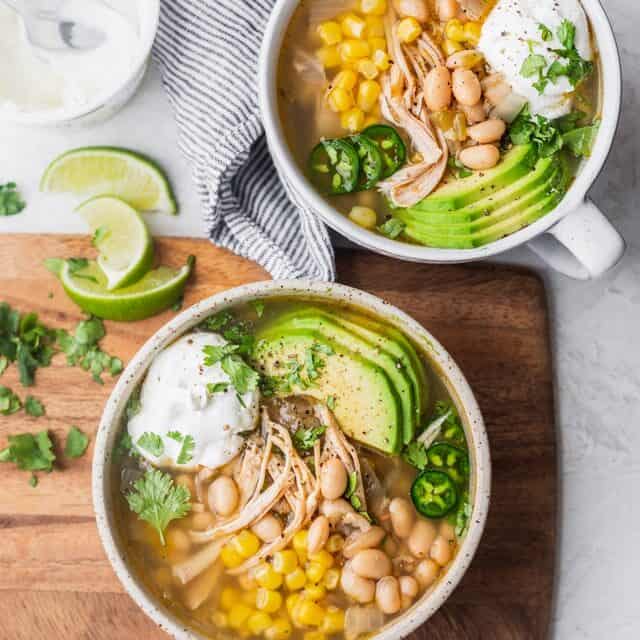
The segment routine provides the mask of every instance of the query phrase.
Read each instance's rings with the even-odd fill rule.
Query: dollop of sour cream
[[[578,0],[499,0],[486,19],[478,47],[493,70],[502,73],[517,94],[528,100],[531,112],[553,119],[566,115],[572,110],[574,88],[566,76],[559,77],[557,83],[549,82],[541,95],[534,85],[539,76],[524,77],[521,72],[525,60],[532,54],[542,55],[550,64],[560,57],[552,51],[563,47],[556,34],[564,19],[569,20],[575,27],[575,47],[584,60],[592,60],[594,56],[587,17]],[[543,40],[540,24],[549,29],[552,35],[547,41]]]
[[[21,16],[0,1],[0,111],[9,114],[31,114],[41,112],[59,112],[62,117],[65,112],[76,111],[93,106],[101,100],[107,101],[126,81],[139,56],[141,41],[135,25],[123,14],[102,2],[83,0],[67,0],[61,5],[60,18],[100,29],[106,36],[104,43],[92,51],[79,51],[68,49],[51,51],[33,47],[29,41],[24,22]]]
[[[232,385],[227,390],[209,394],[207,384],[231,382],[219,363],[205,367],[203,348],[208,345],[221,346],[228,343],[222,336],[212,333],[195,333],[183,337],[157,355],[149,369],[141,390],[139,412],[128,421],[128,432],[139,453],[155,466],[188,469],[201,465],[215,469],[227,464],[240,452],[244,439],[240,434],[253,430],[257,425],[259,414],[259,391],[248,392],[239,399]],[[159,457],[137,444],[145,432],[161,437],[164,451]],[[192,459],[182,465],[177,462],[186,436],[193,437]],[[181,435],[182,441],[177,441],[176,434]]]

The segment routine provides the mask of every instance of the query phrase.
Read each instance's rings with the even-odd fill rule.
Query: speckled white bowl
[[[304,281],[269,281],[251,284],[220,293],[186,310],[158,331],[140,350],[123,373],[106,405],[97,436],[93,462],[93,498],[98,528],[106,553],[126,591],[155,623],[177,640],[191,640],[204,637],[186,627],[152,594],[129,568],[114,519],[109,473],[107,473],[127,402],[132,392],[142,379],[156,354],[212,314],[257,298],[265,300],[274,297],[310,297],[331,302],[347,302],[363,309],[400,329],[425,351],[442,378],[461,415],[469,445],[472,466],[471,485],[473,511],[468,532],[456,557],[445,576],[411,608],[381,629],[375,640],[396,640],[407,635],[424,623],[443,605],[468,569],[482,536],[489,507],[491,483],[491,466],[488,440],[483,420],[475,398],[460,369],[438,341],[423,327],[410,317],[387,302],[361,291],[332,283]]]

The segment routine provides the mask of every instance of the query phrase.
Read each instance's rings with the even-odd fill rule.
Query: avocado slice
[[[530,172],[536,159],[534,147],[530,144],[514,146],[510,151],[506,153],[498,165],[490,170],[474,172],[472,176],[452,182],[441,187],[429,196],[416,205],[413,209],[428,212],[454,211],[470,205],[507,186]]]
[[[449,212],[428,212],[417,209],[401,209],[394,214],[406,224],[450,224],[470,222],[486,216],[504,205],[522,197],[540,185],[545,183],[557,168],[557,161],[553,158],[543,158],[538,161],[532,171],[516,180],[513,184],[497,191],[482,199],[468,206],[458,210]]]
[[[469,235],[498,223],[517,214],[542,199],[554,189],[562,175],[562,169],[552,166],[550,176],[541,184],[527,191],[522,195],[513,199],[494,211],[472,221],[447,224],[424,223],[415,221],[407,222],[408,225],[424,234],[443,236]]]
[[[383,369],[392,383],[399,398],[402,411],[403,437],[404,442],[408,443],[413,439],[417,425],[417,421],[415,413],[416,401],[414,389],[408,376],[395,359],[387,353],[340,324],[335,317],[317,308],[310,308],[303,310],[299,310],[278,319],[272,328],[285,335],[292,331],[305,330],[316,332],[324,336],[333,344],[339,345],[359,355]]]
[[[442,248],[468,249],[486,245],[518,231],[534,222],[554,209],[563,198],[570,180],[570,175],[566,163],[562,163],[562,167],[557,176],[557,181],[546,190],[546,195],[541,196],[535,203],[498,223],[470,234],[462,235],[441,235],[425,232],[414,227],[405,229],[405,233],[416,241],[429,246]]]
[[[290,392],[303,393],[323,402],[330,396],[336,397],[335,415],[345,433],[360,443],[388,454],[398,454],[403,445],[403,422],[400,400],[394,386],[383,368],[326,337],[318,331],[271,328],[271,330],[259,330],[256,335],[257,342],[253,354],[253,360],[258,368],[267,376],[286,376],[289,371],[288,362],[304,363],[310,349],[320,345],[326,350],[332,351],[334,355],[327,355],[325,366],[310,386],[293,383]]]

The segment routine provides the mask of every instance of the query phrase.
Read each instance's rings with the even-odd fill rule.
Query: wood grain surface
[[[531,272],[500,266],[419,266],[358,252],[338,255],[339,281],[372,292],[399,306],[425,325],[456,358],[476,392],[488,426],[494,467],[493,501],[487,528],[474,564],[450,600],[412,640],[541,640],[547,637],[552,608],[555,555],[556,473],[552,372],[545,293],[542,283]],[[0,467],[0,636],[1,640],[75,640],[166,639],[125,594],[102,551],[94,523],[90,492],[91,450],[82,459],[60,463],[52,474],[41,474],[38,488],[28,486],[29,475],[5,464]],[[72,329],[82,316],[41,263],[45,258],[87,255],[91,250],[86,238],[43,236],[0,236],[0,298],[23,311],[37,311],[48,326]],[[113,380],[100,387],[82,370],[68,367],[60,354],[49,368],[38,370],[36,387],[26,390],[19,386],[14,366],[0,380],[23,397],[29,392],[45,402],[47,414],[37,419],[20,414],[0,418],[0,449],[9,434],[49,429],[59,450],[72,423],[93,435]],[[211,246],[207,241],[163,239],[158,242],[159,261],[178,266],[192,253],[198,257],[196,274],[186,293],[186,306],[226,288],[267,278],[267,274],[254,264]],[[127,361],[150,335],[175,314],[169,312],[147,321],[130,324],[108,323],[103,348]]]

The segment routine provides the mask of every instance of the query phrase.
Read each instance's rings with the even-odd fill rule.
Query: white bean
[[[399,581],[400,588],[402,595],[406,596],[413,599],[416,597],[419,591],[419,585],[417,580],[412,576],[400,576]]]
[[[392,574],[392,564],[390,559],[383,551],[376,549],[366,549],[357,553],[354,557],[351,563],[352,570],[362,578],[379,579]]]
[[[376,603],[381,611],[388,615],[392,615],[398,612],[401,608],[402,602],[399,584],[397,579],[392,576],[387,576],[380,579],[376,585]]]
[[[307,547],[308,553],[311,554],[319,552],[326,545],[330,532],[330,527],[328,518],[320,514],[312,523],[308,530]]]
[[[404,498],[394,498],[389,505],[389,511],[392,525],[395,535],[402,539],[408,538],[412,531],[415,520],[415,510],[409,501]]]
[[[438,0],[437,5],[437,11],[440,21],[447,21],[456,18],[460,9],[459,5],[457,0]]]
[[[209,486],[208,493],[208,500],[211,511],[224,517],[231,515],[236,510],[239,500],[239,494],[237,486],[231,477],[224,476],[220,476]]]
[[[467,131],[469,136],[475,141],[482,144],[497,142],[502,138],[506,130],[506,123],[502,120],[497,118],[493,118],[470,127]]]
[[[355,511],[352,506],[344,499],[341,498],[336,500],[324,500],[320,505],[320,511],[322,515],[324,515],[331,520],[334,518],[339,517],[348,513],[354,513]]]
[[[353,558],[360,550],[376,548],[386,536],[386,532],[380,526],[373,526],[363,532],[354,531],[346,540],[342,550],[343,556],[347,558]]]
[[[425,82],[425,101],[428,108],[432,111],[441,111],[445,109],[450,105],[452,98],[452,84],[451,75],[448,69],[444,66],[437,66],[427,74]]]
[[[472,71],[468,69],[456,69],[453,73],[452,78],[453,94],[459,103],[468,106],[476,105],[480,100],[482,96],[482,90],[480,82],[476,74]]]
[[[440,566],[434,561],[430,559],[425,559],[419,563],[414,572],[414,576],[415,578],[423,589],[429,588],[436,580],[440,571]]]
[[[340,498],[344,493],[347,487],[348,481],[348,477],[346,469],[343,463],[338,458],[331,458],[322,465],[320,474],[321,490],[324,497],[329,500],[334,500]]]
[[[487,144],[468,147],[462,150],[459,155],[459,160],[467,167],[474,170],[487,170],[492,168],[497,165],[500,159],[500,151],[493,145]]]
[[[446,566],[451,559],[452,555],[451,543],[442,536],[438,536],[433,543],[430,552],[430,557],[441,566]]]
[[[424,558],[428,556],[432,544],[436,537],[437,533],[435,525],[431,522],[423,519],[418,519],[413,528],[407,542],[409,550],[414,557],[419,558]]]
[[[460,104],[458,105],[459,109],[463,112],[467,119],[468,124],[473,125],[485,121],[487,118],[487,114],[483,103],[484,102],[480,101],[474,105],[470,106]]]
[[[375,597],[376,583],[372,580],[363,578],[357,575],[351,568],[348,563],[342,570],[340,584],[345,594],[353,599],[358,603],[365,604],[372,602]]]
[[[439,535],[443,537],[445,540],[452,541],[456,540],[455,526],[449,522],[444,520],[440,523],[439,530]]]
[[[282,524],[278,518],[271,514],[268,514],[251,527],[252,531],[258,536],[262,542],[269,543],[278,538],[282,533]]]

